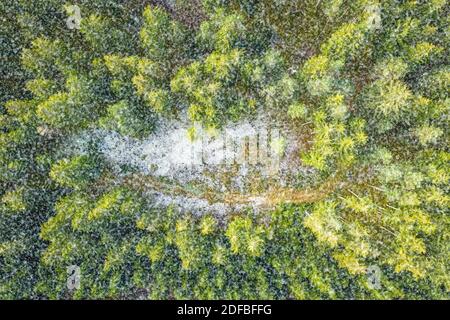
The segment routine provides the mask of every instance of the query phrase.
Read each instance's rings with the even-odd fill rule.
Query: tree
[[[101,173],[101,163],[96,159],[87,155],[81,155],[70,159],[65,159],[61,160],[54,165],[53,165],[49,174],[51,178],[63,186],[76,189],[81,188],[85,188],[88,184],[97,180]]]

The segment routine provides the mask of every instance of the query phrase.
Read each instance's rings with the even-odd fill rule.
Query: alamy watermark
[[[382,274],[381,270],[378,266],[374,265],[372,265],[367,268],[366,275],[367,277],[367,281],[369,288],[377,290],[381,289],[381,278]]]
[[[66,279],[67,288],[72,291],[72,290],[81,288],[80,287],[81,273],[80,267],[76,265],[72,265],[67,267],[67,281]]]
[[[196,129],[195,139],[184,144],[177,144],[174,148],[174,156],[167,160],[171,166],[186,166],[195,167],[221,165],[229,166],[234,165],[258,166],[267,168],[270,171],[277,171],[286,149],[287,141],[278,128],[271,129],[261,128],[257,129],[249,125],[238,129],[225,129],[211,135],[208,131],[201,128]]]
[[[72,30],[75,29],[80,29],[81,23],[81,11],[79,6],[75,5],[70,5],[65,7],[66,11],[69,16],[66,20],[66,24],[68,28]]]

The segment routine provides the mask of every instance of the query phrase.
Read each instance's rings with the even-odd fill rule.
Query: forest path
[[[256,207],[259,209],[269,209],[274,207],[279,204],[285,203],[298,204],[315,202],[325,198],[337,188],[341,187],[345,184],[339,178],[335,177],[329,179],[317,186],[312,188],[298,189],[278,186],[258,193],[222,192],[208,188],[194,188],[171,182],[164,181],[154,176],[138,174],[134,174],[124,178],[123,183],[127,186],[141,192],[152,191],[156,191],[172,197],[180,196],[205,200],[210,204],[219,203],[230,205],[246,205]]]

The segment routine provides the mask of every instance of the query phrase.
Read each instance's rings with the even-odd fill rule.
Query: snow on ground
[[[252,121],[248,120],[229,124],[211,136],[197,126],[197,139],[191,141],[188,137],[187,131],[190,125],[187,121],[175,120],[162,120],[153,134],[141,140],[123,136],[115,132],[96,132],[100,138],[100,151],[114,169],[118,175],[123,175],[123,166],[131,167],[141,175],[151,176],[185,186],[192,184],[214,190],[219,194],[229,191],[245,194],[254,177],[271,178],[281,186],[289,185],[290,179],[305,168],[291,159],[298,159],[298,143],[294,136],[274,125],[265,116],[260,116]],[[181,195],[165,194],[159,190],[148,190],[147,195],[152,198],[152,206],[167,206],[171,204],[183,211],[189,211],[193,213],[213,212],[220,215],[225,215],[233,211],[243,209],[242,205],[232,205],[219,202],[211,203],[201,197]],[[272,146],[272,141],[282,141],[285,146],[284,156],[280,157]],[[253,194],[249,198],[249,206],[257,209],[262,200]],[[228,173],[227,184],[223,180],[223,175]]]

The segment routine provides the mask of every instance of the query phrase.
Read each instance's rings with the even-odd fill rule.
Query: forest
[[[0,299],[299,299],[450,299],[449,123],[450,57],[450,5],[444,0],[36,0],[0,0]],[[221,154],[228,141],[244,146],[242,150]],[[201,153],[199,163],[185,165],[197,148]],[[262,163],[264,151],[271,165]]]

